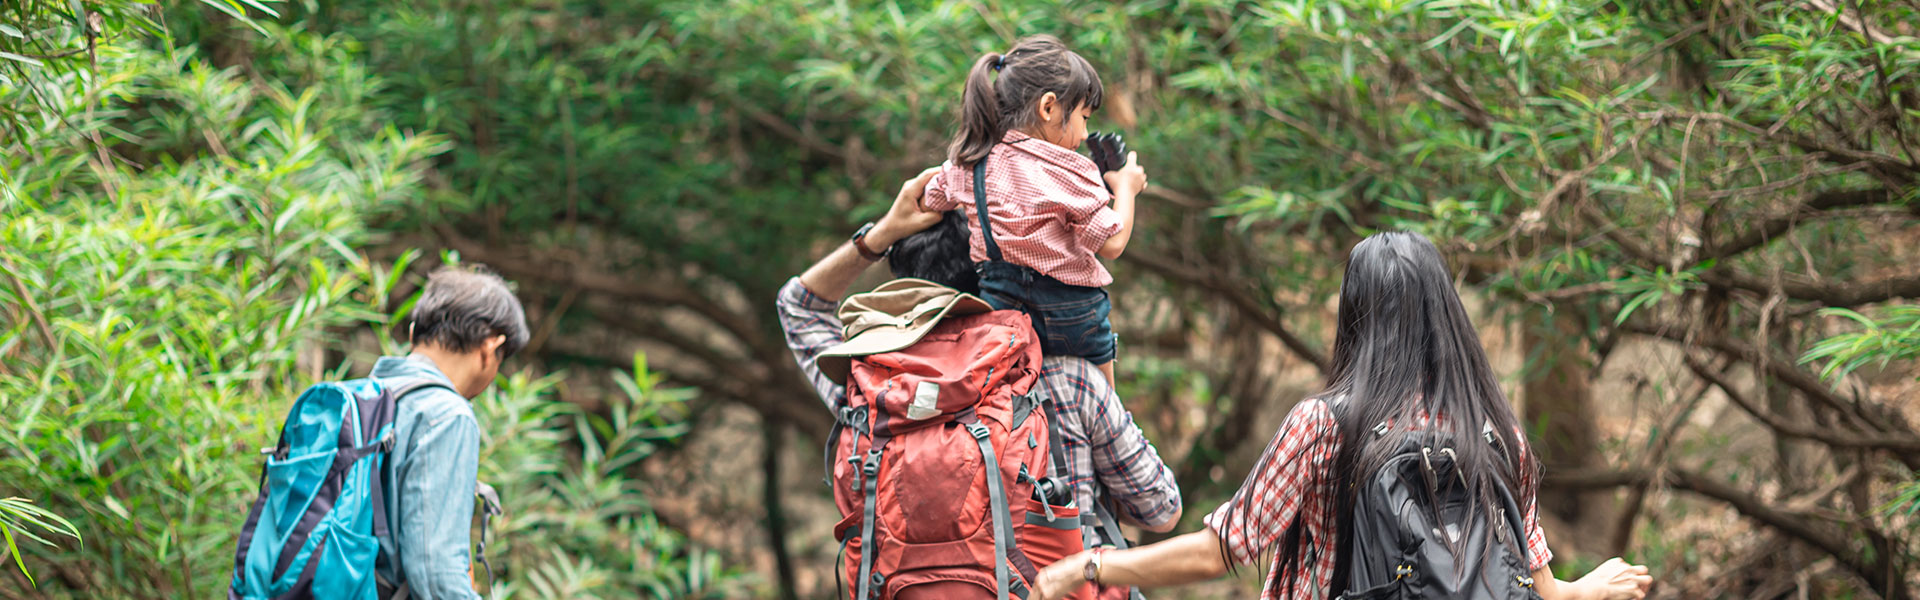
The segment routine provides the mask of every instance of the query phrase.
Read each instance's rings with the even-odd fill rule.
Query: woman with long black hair
[[[1205,518],[1206,529],[1147,546],[1109,552],[1097,549],[1061,560],[1040,573],[1035,599],[1058,599],[1086,584],[1151,587],[1176,585],[1221,577],[1234,566],[1272,560],[1261,597],[1274,600],[1322,600],[1345,590],[1357,551],[1343,532],[1353,525],[1355,492],[1414,436],[1449,447],[1468,510],[1501,523],[1507,493],[1521,509],[1522,531],[1508,539],[1524,537],[1525,570],[1531,572],[1533,591],[1546,599],[1641,599],[1652,582],[1646,569],[1613,558],[1576,582],[1557,581],[1546,567],[1551,557],[1534,508],[1540,472],[1437,248],[1417,233],[1394,232],[1372,235],[1353,248],[1341,288],[1331,370],[1325,390],[1298,403],[1234,497]],[[1484,535],[1481,548],[1464,548],[1473,536],[1460,536],[1445,549],[1464,565],[1491,552],[1496,535]]]

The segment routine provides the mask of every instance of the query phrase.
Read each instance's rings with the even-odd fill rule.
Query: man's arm
[[[413,453],[396,477],[401,496],[407,499],[394,532],[411,597],[426,600],[478,600],[470,575],[470,526],[473,509],[480,434],[475,417],[463,406],[423,413],[409,443]],[[450,404],[453,400],[435,398]]]
[[[776,302],[777,315],[788,346],[797,364],[829,409],[833,409],[845,395],[844,387],[825,377],[816,365],[819,354],[842,342],[842,324],[835,313],[838,304],[854,282],[871,264],[847,241],[785,285],[779,292]],[[917,201],[927,180],[937,169],[930,169],[904,184],[891,209],[868,233],[864,241],[869,248],[878,251],[907,236],[922,230],[939,220],[941,215],[921,216]]]
[[[900,239],[926,229],[940,221],[943,213],[920,210],[919,201],[929,179],[939,172],[938,167],[927,169],[903,184],[890,209],[867,235],[864,241],[869,250],[883,252]],[[844,298],[849,287],[873,262],[865,259],[850,241],[839,245],[835,250],[802,273],[799,278],[801,284],[814,294],[830,302],[837,302]]]
[[[1117,517],[1153,532],[1169,532],[1176,526],[1183,511],[1178,485],[1173,473],[1135,422],[1103,375],[1088,363],[1083,363],[1087,373],[1076,376],[1082,382],[1074,387],[1083,393],[1080,404],[1095,475],[1119,509]]]

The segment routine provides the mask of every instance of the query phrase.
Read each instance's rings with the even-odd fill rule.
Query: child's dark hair
[[[958,131],[950,147],[948,158],[957,166],[968,167],[987,156],[988,152],[1008,130],[1030,127],[1036,118],[1031,106],[1048,92],[1054,93],[1065,110],[1072,111],[1082,106],[1098,109],[1103,100],[1103,84],[1091,64],[1051,35],[1036,35],[1019,40],[1007,54],[987,53],[975,61],[966,81]]]

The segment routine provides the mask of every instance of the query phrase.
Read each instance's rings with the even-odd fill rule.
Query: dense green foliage
[[[368,100],[383,84],[356,62],[346,42],[267,24],[270,34],[255,39],[279,79],[214,67],[189,49],[149,49],[139,40],[96,47],[98,67],[32,72],[33,101],[20,86],[0,87],[0,98],[17,111],[0,190],[0,315],[0,423],[0,496],[19,494],[74,522],[65,541],[20,526],[62,523],[9,500],[0,527],[50,544],[24,544],[25,568],[43,570],[38,592],[58,597],[217,597],[229,579],[235,532],[255,489],[259,447],[268,445],[285,409],[303,384],[361,374],[375,351],[398,349],[386,331],[411,259],[390,267],[365,257],[371,220],[423,201],[423,160],[448,149],[441,136],[402,134]],[[589,598],[613,590],[651,589],[656,597],[699,597],[727,592],[732,575],[652,519],[645,500],[617,469],[651,453],[653,441],[670,437],[679,395],[642,370],[629,376],[627,420],[583,416],[545,392],[552,382],[518,378],[477,401],[490,442],[483,478],[503,491],[511,512],[498,531],[500,597]],[[35,589],[25,577],[0,587],[0,597],[18,597]],[[371,330],[371,346],[353,346],[337,332]],[[572,444],[595,448],[582,457]],[[582,524],[571,515],[599,515]]]
[[[1093,128],[1123,130],[1154,181],[1115,290],[1127,403],[1176,466],[1193,519],[1239,482],[1247,455],[1325,360],[1327,306],[1347,247],[1374,230],[1413,228],[1444,244],[1488,326],[1523,340],[1513,384],[1549,466],[1547,509],[1580,529],[1549,533],[1568,566],[1617,552],[1653,564],[1670,597],[1778,595],[1914,597],[1920,436],[1913,424],[1920,241],[1920,9],[1908,2],[1371,0],[852,3],[821,0],[430,2],[189,3],[160,13],[138,3],[101,2],[96,36],[61,4],[16,2],[0,38],[0,115],[6,118],[0,194],[0,496],[21,495],[72,519],[86,541],[22,546],[29,568],[45,564],[57,589],[134,596],[217,586],[230,513],[249,488],[252,446],[295,386],[363,366],[428,260],[406,261],[411,249],[450,249],[516,280],[539,333],[525,360],[551,377],[517,376],[476,404],[489,431],[483,474],[508,494],[502,593],[546,597],[680,596],[738,592],[739,577],[655,519],[635,466],[728,403],[817,443],[828,421],[790,361],[766,310],[777,287],[879,210],[899,180],[942,160],[967,65],[1024,34],[1055,33],[1101,68],[1108,96]],[[832,549],[783,548],[780,493],[765,508],[777,560],[823,571]],[[1627,398],[1602,396],[1601,379],[1634,381]],[[656,372],[628,370],[643,348]],[[771,575],[759,594],[793,584]],[[140,35],[172,35],[148,50]],[[830,594],[831,582],[791,592]]]

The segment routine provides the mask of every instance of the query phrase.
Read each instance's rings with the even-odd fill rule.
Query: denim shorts
[[[1047,355],[1083,357],[1096,364],[1107,364],[1116,358],[1117,338],[1113,332],[1109,318],[1111,303],[1107,292],[1101,288],[1066,284],[1028,267],[1007,262],[989,261],[977,264],[981,297],[998,310],[1020,310],[1028,314],[1042,343],[1042,352]]]

